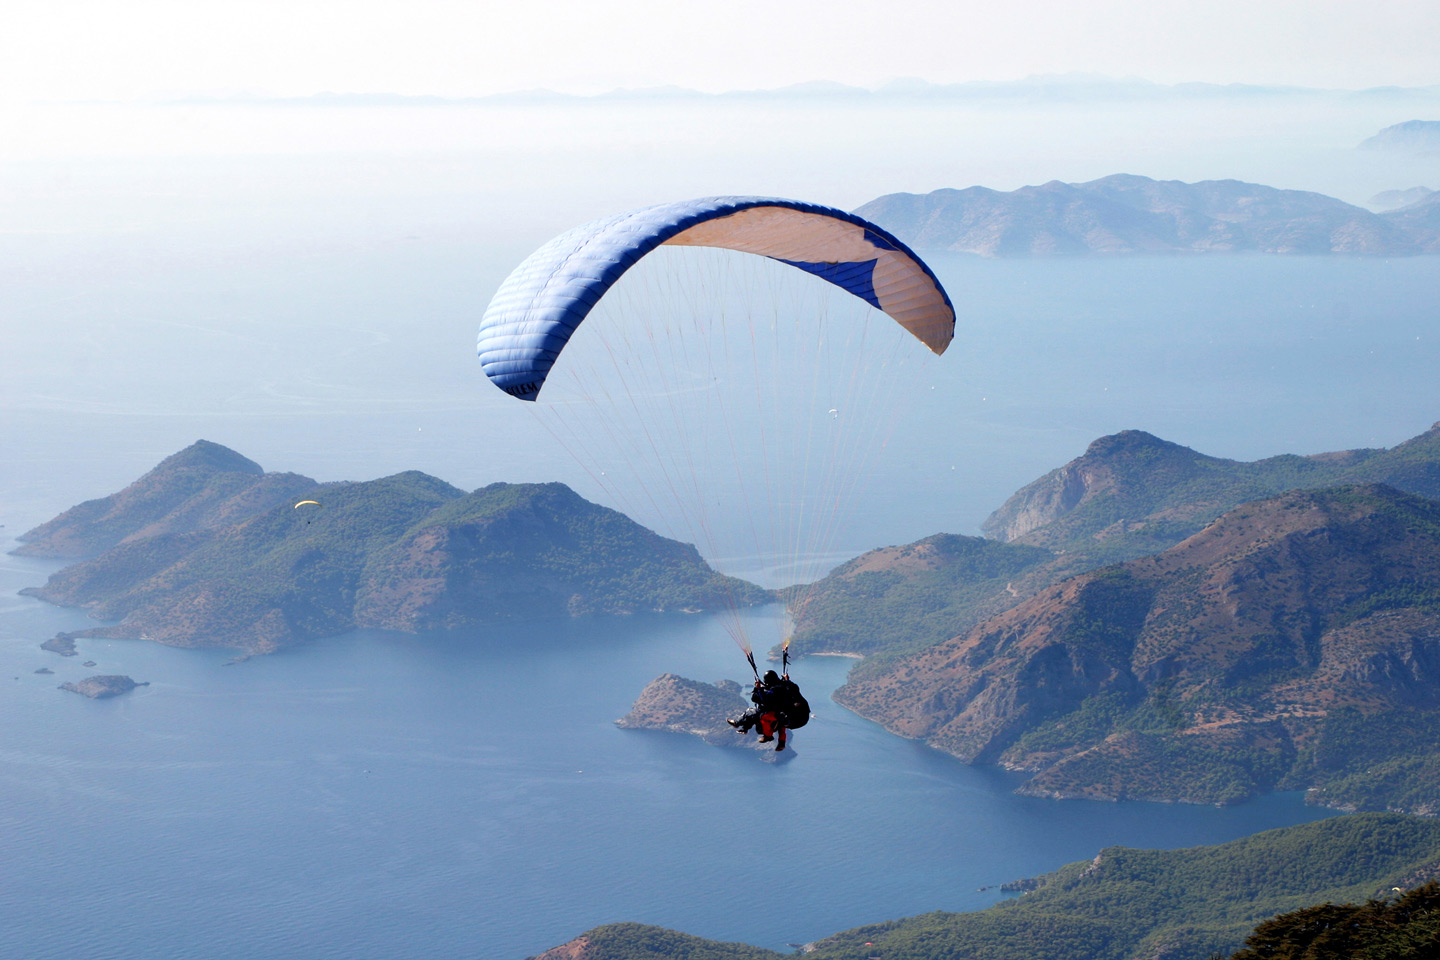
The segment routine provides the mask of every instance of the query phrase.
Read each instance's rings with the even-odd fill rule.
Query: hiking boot
[[[767,735],[762,735],[758,740],[758,742],[763,743],[772,742],[775,737]]]
[[[740,720],[736,719],[727,718],[726,723],[737,730],[741,730]]]
[[[786,749],[786,745],[784,742],[780,742],[776,747],[776,752],[782,751]]]

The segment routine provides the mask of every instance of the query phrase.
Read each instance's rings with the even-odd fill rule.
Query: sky
[[[461,97],[540,88],[583,94],[625,88],[676,85],[708,92],[770,88],[820,79],[870,87],[903,77],[939,83],[1013,80],[1036,74],[1091,73],[1161,82],[1208,81],[1351,88],[1440,84],[1440,3],[1435,0],[1090,0],[930,0],[878,3],[873,0],[524,0],[247,0],[241,3],[209,0],[11,0],[0,37],[0,102],[135,99],[248,94],[302,96],[328,91]]]

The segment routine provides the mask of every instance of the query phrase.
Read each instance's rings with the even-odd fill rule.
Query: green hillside
[[[879,549],[842,565],[805,594],[803,603],[791,602],[796,625],[791,649],[801,655],[815,652],[901,653],[943,641],[1014,602],[1006,591],[1007,583],[1055,557],[1049,550],[957,535],[939,534],[906,546]]]
[[[502,619],[734,608],[770,602],[770,592],[711,570],[693,547],[663,538],[615,511],[588,502],[561,484],[494,484],[469,494],[426,474],[411,471],[372,481],[317,485],[306,479],[305,497],[319,504],[298,509],[291,497],[227,525],[213,511],[234,511],[233,498],[196,498],[192,484],[176,481],[193,474],[194,447],[107,501],[103,529],[133,531],[97,556],[60,570],[42,587],[23,591],[49,602],[88,609],[95,618],[120,622],[85,632],[95,636],[142,637],[181,646],[226,646],[257,652],[365,626],[407,631],[458,627]],[[82,512],[70,511],[45,528],[66,531],[67,542],[96,542]],[[183,532],[167,527],[145,536],[147,517],[187,517]],[[240,456],[213,444],[197,452],[228,466]],[[224,474],[269,477],[255,469]]]
[[[816,942],[805,956],[814,960],[1107,960],[1163,957],[1167,960],[1203,960],[1239,948],[1255,927],[1275,915],[1323,903],[1362,902],[1395,886],[1420,884],[1440,870],[1440,821],[1389,814],[1359,814],[1270,831],[1221,845],[1166,851],[1107,848],[1091,861],[1070,864],[1042,878],[1034,891],[979,912],[930,914],[852,929]],[[633,923],[598,928],[545,956],[548,960],[656,960],[661,957],[749,960],[785,956],[732,944],[717,944]]]
[[[1284,914],[1260,924],[1242,949],[1231,955],[1230,960],[1432,960],[1440,955],[1440,883],[1433,881],[1402,894],[1372,899],[1362,904],[1325,903]]]

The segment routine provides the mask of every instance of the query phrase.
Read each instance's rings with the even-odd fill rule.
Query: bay
[[[779,766],[679,735],[620,730],[612,725],[646,682],[665,671],[705,680],[744,678],[744,662],[718,620],[705,616],[523,623],[474,632],[414,636],[361,632],[230,665],[224,651],[174,649],[139,641],[80,640],[74,659],[38,650],[38,641],[84,616],[14,597],[0,613],[0,674],[9,690],[0,700],[0,827],[6,838],[0,917],[14,956],[205,957],[525,957],[602,923],[633,920],[780,949],[853,926],[927,911],[979,909],[1000,899],[995,885],[1092,855],[1107,844],[1168,848],[1220,841],[1329,814],[1282,794],[1232,808],[1047,801],[1013,796],[1016,778],[1001,771],[967,767],[841,710],[828,699],[852,661],[813,657],[795,667],[817,715],[794,739],[794,759]],[[112,701],[90,701],[54,688],[92,673],[124,673],[151,684]],[[56,565],[6,557],[0,595],[9,596]],[[755,611],[748,627],[760,638],[778,634],[778,609]]]

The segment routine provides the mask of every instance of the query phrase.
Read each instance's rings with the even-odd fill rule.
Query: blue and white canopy
[[[752,197],[713,197],[651,206],[597,220],[562,234],[533,253],[505,280],[487,308],[479,329],[477,349],[485,374],[499,387],[519,399],[534,400],[560,352],[588,313],[629,268],[661,244],[718,247],[770,257],[823,278],[888,314],[937,354],[943,353],[954,335],[955,315],[951,302],[932,271],[902,243],[877,225],[838,209],[784,199]]]

